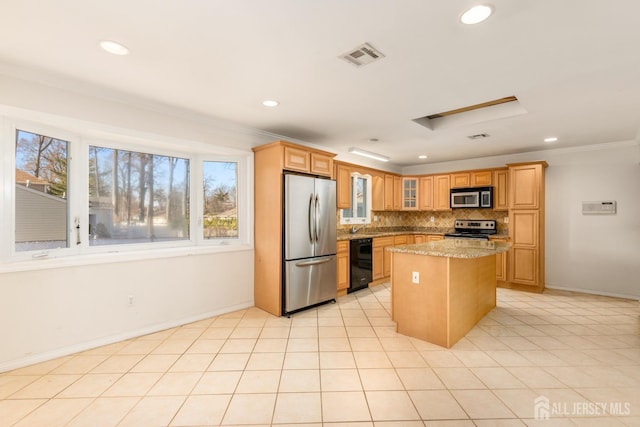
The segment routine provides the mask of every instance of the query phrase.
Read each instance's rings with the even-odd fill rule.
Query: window
[[[22,130],[16,130],[15,159],[15,252],[44,250],[69,247],[68,228],[69,209],[67,199],[68,190],[67,186],[68,178],[68,142],[60,139]]]
[[[342,209],[340,223],[343,224],[369,224],[371,221],[370,215],[371,207],[371,175],[361,175],[357,173],[353,173],[351,176],[351,196],[352,194],[351,207],[348,209]]]
[[[251,153],[228,149],[204,147],[200,144],[183,141],[178,146],[173,139],[156,136],[152,140],[137,136],[128,137],[124,131],[117,134],[107,133],[112,137],[107,141],[98,138],[99,126],[84,131],[84,123],[73,123],[74,132],[29,121],[0,117],[0,155],[4,165],[0,171],[0,265],[14,261],[41,260],[43,268],[58,265],[53,259],[69,256],[72,265],[74,256],[140,251],[142,257],[149,257],[155,248],[181,248],[177,253],[189,253],[194,248],[211,250],[215,247],[230,246],[243,250],[252,240],[251,184]],[[102,257],[85,257],[78,263],[94,262]],[[172,255],[170,250],[159,256]]]
[[[237,198],[238,162],[208,161],[203,161],[203,239],[212,239],[238,238],[238,219]]]
[[[103,245],[184,240],[189,239],[189,160],[181,158],[94,146],[89,146],[89,227],[90,245]]]

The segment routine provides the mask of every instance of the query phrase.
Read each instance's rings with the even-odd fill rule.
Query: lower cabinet
[[[496,278],[498,282],[505,282],[507,279],[507,251],[502,253],[496,254]],[[490,241],[495,241],[506,242],[508,239],[498,238],[491,238]]]
[[[350,277],[349,250],[349,241],[337,241],[337,290],[339,295],[347,294],[346,293],[349,286]]]
[[[390,276],[391,262],[391,254],[385,250],[385,248],[394,245],[394,237],[381,237],[373,239],[372,249],[373,255],[373,266],[372,277],[374,281],[386,277]]]

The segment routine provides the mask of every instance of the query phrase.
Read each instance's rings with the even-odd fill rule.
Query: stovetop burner
[[[494,220],[477,220],[459,219],[454,221],[455,232],[445,234],[445,237],[452,238],[464,238],[488,240],[489,236],[497,233],[497,222]]]

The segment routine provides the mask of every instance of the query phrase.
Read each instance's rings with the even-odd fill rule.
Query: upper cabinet
[[[409,177],[405,178],[402,178],[402,210],[416,210],[419,208],[418,201],[418,178],[414,177]]]
[[[433,190],[434,210],[450,210],[450,175],[434,175]]]
[[[535,163],[529,163],[509,165],[509,207],[512,209],[539,209],[542,205],[541,200],[544,196],[543,185],[545,162],[537,162]]]
[[[419,210],[425,210],[430,211],[434,210],[433,197],[433,176],[425,176],[419,178]]]
[[[508,177],[509,173],[507,167],[502,169],[498,169],[493,171],[494,199],[494,210],[507,211],[509,206],[508,203]]]
[[[453,188],[470,187],[471,180],[470,173],[466,172],[462,172],[460,173],[455,173],[450,175],[450,187]]]
[[[283,169],[331,177],[333,170],[333,160],[334,154],[291,144],[283,141],[278,141],[274,144],[279,144],[283,146]]]
[[[481,170],[483,171],[460,172],[451,174],[450,177],[451,182],[450,183],[451,188],[477,187],[482,186],[491,186],[493,181],[492,178],[492,170]]]
[[[336,183],[337,188],[336,201],[338,209],[349,209],[351,206],[351,170],[348,166],[341,164],[336,164],[336,177],[337,185]]]
[[[384,210],[384,199],[385,193],[384,180],[384,176],[380,174],[373,174],[372,177],[372,210],[376,211],[380,211]]]

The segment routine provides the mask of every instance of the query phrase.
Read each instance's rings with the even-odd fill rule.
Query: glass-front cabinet
[[[414,177],[404,177],[402,184],[402,210],[418,210],[419,207],[418,202],[418,178]]]

